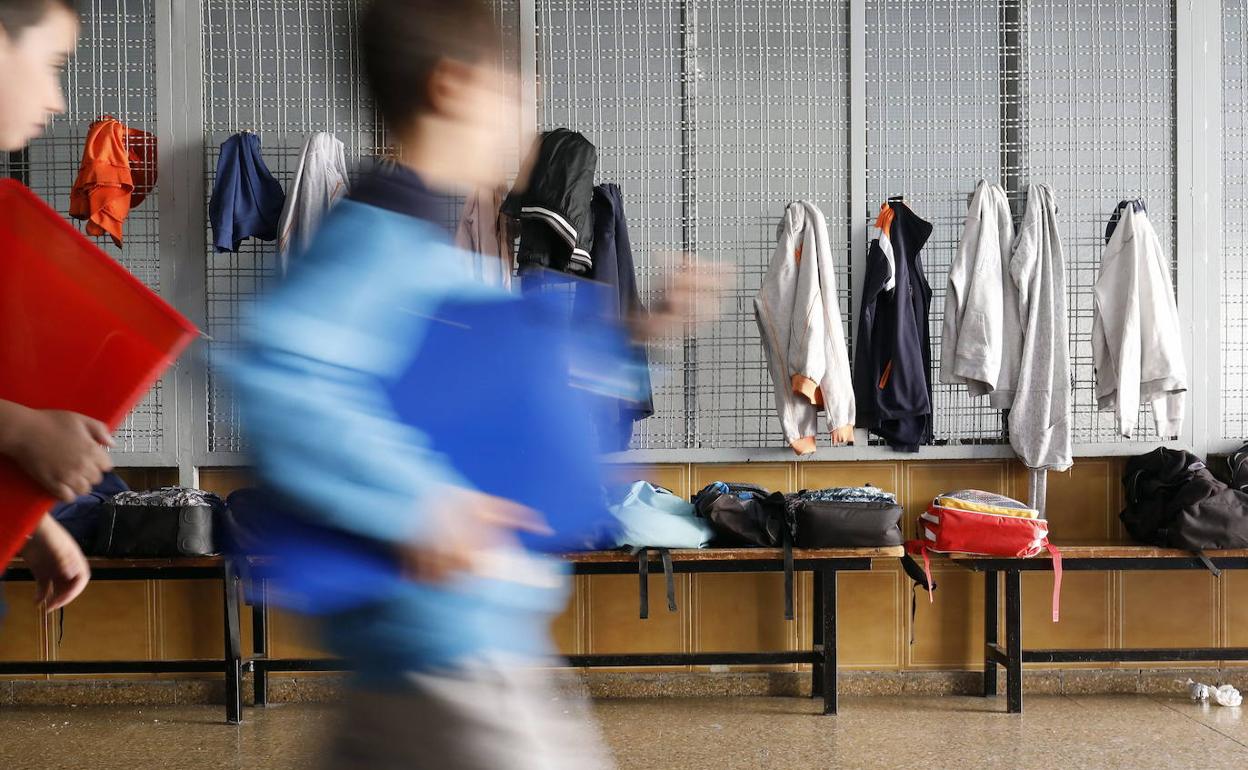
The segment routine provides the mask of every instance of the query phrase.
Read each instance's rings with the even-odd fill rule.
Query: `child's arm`
[[[11,458],[44,489],[62,500],[69,502],[77,496],[88,493],[114,465],[104,447],[114,445],[106,425],[98,421],[80,414],[64,411],[31,409],[11,401],[0,400],[0,453]]]
[[[442,456],[431,450],[425,435],[397,419],[385,388],[405,367],[429,308],[446,291],[448,265],[437,257],[437,247],[409,241],[403,249],[369,247],[377,239],[370,233],[340,228],[322,236],[279,290],[262,301],[243,329],[243,351],[228,364],[255,463],[265,481],[302,506],[302,513],[325,524],[371,538],[393,542],[418,541],[434,525],[432,511],[437,501],[450,496],[447,487],[467,487]]]

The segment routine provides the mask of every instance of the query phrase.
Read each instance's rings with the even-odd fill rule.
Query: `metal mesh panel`
[[[1067,263],[1070,348],[1073,378],[1072,427],[1075,444],[1120,442],[1112,413],[1097,412],[1092,354],[1093,291],[1104,251],[1106,222],[1119,200],[1144,197],[1149,217],[1174,265],[1176,224],[1175,93],[1175,10],[1173,0],[1121,0],[1111,3],[1098,0],[1028,0],[1027,106],[1029,141],[1029,171],[1031,179],[1051,184],[1060,204],[1058,216]],[[1153,417],[1142,410],[1134,440],[1157,440]]]
[[[1221,202],[1223,213],[1223,268],[1220,297],[1222,438],[1242,440],[1248,437],[1248,393],[1245,389],[1245,381],[1248,376],[1248,153],[1245,149],[1248,138],[1248,6],[1244,0],[1224,0],[1222,7],[1223,42],[1222,49],[1223,117],[1223,192]]]
[[[836,332],[848,334],[850,312],[848,3],[837,0],[749,0],[732,4],[703,0],[695,3],[697,68],[695,125],[697,257],[736,266],[737,284],[720,299],[720,320],[698,330],[689,370],[695,404],[694,447],[782,447],[786,445],[774,409],[773,394],[752,306],[776,244],[777,226],[789,201],[808,200],[817,204],[827,218],[844,328]],[[827,428],[821,416],[820,434],[826,444]]]
[[[679,264],[682,245],[682,178],[681,3],[674,0],[624,0],[610,4],[581,0],[541,0],[537,3],[539,127],[544,130],[565,126],[582,132],[598,149],[598,180],[621,186],[643,303],[650,305],[660,297],[662,275]],[[686,446],[684,346],[679,338],[659,341],[650,351],[656,415],[638,424],[633,445],[646,448],[678,448]]]
[[[636,448],[745,447],[783,446],[751,304],[775,244],[775,229],[787,202],[804,198],[818,203],[827,215],[838,267],[843,315],[849,316],[847,149],[848,145],[847,4],[843,2],[626,2],[606,5],[582,0],[538,3],[540,125],[544,128],[566,125],[584,132],[599,148],[598,179],[622,184],[644,301],[656,301],[660,277],[681,265],[680,249],[689,249],[698,259],[732,264],[740,270],[738,285],[720,298],[720,321],[698,329],[694,338],[663,341],[653,352],[656,415],[640,424],[632,445]]]
[[[1015,104],[1007,100],[1018,73],[1008,67],[1018,52],[1007,47],[1002,31],[1017,32],[1017,22],[1007,31],[999,4],[970,0],[868,0],[867,5],[867,221],[873,225],[879,206],[891,196],[902,195],[911,210],[934,225],[933,233],[920,255],[933,294],[930,317],[933,370],[939,369],[942,324],[948,273],[962,232],[969,197],[979,179],[1002,183],[1012,192],[1008,177],[1018,172],[1004,161],[1016,148],[1017,125],[1003,124],[1003,117]],[[936,443],[987,443],[1004,441],[1004,427],[1000,412],[991,408],[985,399],[971,399],[964,385],[933,384],[933,425]],[[1010,195],[1016,215],[1021,214],[1016,195]]]
[[[391,154],[392,150],[366,93],[355,35],[365,0],[203,0],[205,207],[211,194],[220,144],[234,133],[248,129],[260,136],[265,163],[285,189],[295,173],[301,147],[310,132],[328,131],[344,142],[349,166],[370,156]],[[215,353],[228,353],[237,342],[240,321],[248,304],[272,285],[277,273],[276,244],[248,239],[237,253],[215,253],[209,231],[206,241],[206,323]],[[210,366],[207,385],[207,450],[217,452],[243,452],[246,448],[236,407],[226,387]],[[494,4],[506,40],[501,63],[514,71],[518,61],[519,14],[516,0],[505,0]],[[463,201],[448,196],[445,216],[448,223],[457,221]]]
[[[31,143],[27,153],[10,156],[9,173],[24,179],[31,188],[61,213],[68,216],[71,190],[76,179],[89,126],[97,117],[111,115],[130,127],[156,133],[155,52],[155,12],[153,0],[96,0],[80,4],[83,20],[77,52],[69,61],[66,86],[67,112],[55,118],[45,134]],[[106,237],[94,240],[149,287],[160,291],[160,258],[158,221],[159,193],[153,191],[124,221],[124,246],[119,249]],[[157,383],[114,434],[119,446],[113,453],[152,453],[162,451],[166,415],[163,386]]]
[[[1173,255],[1175,225],[1174,6],[1166,1],[981,3],[970,0],[917,0],[902,3],[868,2],[868,195],[873,208],[890,195],[904,194],[912,208],[936,227],[922,257],[932,288],[933,360],[938,362],[946,276],[961,233],[967,198],[979,178],[1005,181],[1017,221],[1023,210],[1027,182],[1050,183],[1059,199],[1059,220],[1067,262],[1073,397],[1073,435],[1076,445],[1118,441],[1112,415],[1096,412],[1091,340],[1092,291],[1103,255],[1105,222],[1119,200],[1143,196],[1163,244]],[[1003,441],[1002,417],[983,400],[970,399],[963,387],[935,385],[934,429],[938,443]],[[1141,419],[1138,439],[1154,438],[1151,416]]]

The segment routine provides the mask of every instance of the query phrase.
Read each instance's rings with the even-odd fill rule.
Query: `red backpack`
[[[910,554],[921,554],[930,602],[932,598],[929,551],[1009,557],[1031,557],[1047,550],[1052,556],[1054,577],[1052,608],[1053,621],[1058,622],[1062,568],[1060,551],[1048,541],[1048,525],[1035,511],[1012,499],[984,492],[971,491],[951,493],[937,497],[919,519],[919,538],[908,542],[905,547]]]

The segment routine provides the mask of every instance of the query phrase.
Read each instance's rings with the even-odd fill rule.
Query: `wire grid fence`
[[[682,2],[678,0],[622,0],[608,4],[587,0],[540,0],[536,3],[538,120],[541,131],[564,126],[580,131],[598,148],[597,180],[620,185],[636,264],[637,279],[643,302],[648,306],[661,299],[663,274],[680,264],[683,240],[684,167],[682,163]],[[687,446],[685,345],[680,337],[661,340],[650,349],[655,415],[637,425],[632,445],[647,448],[682,448]]]
[[[1248,2],[1244,0],[1224,0],[1222,5],[1223,163],[1223,193],[1221,203],[1223,214],[1223,269],[1220,294],[1221,324],[1221,438],[1241,440],[1248,438],[1248,392],[1244,389],[1248,370],[1248,149]]]
[[[777,225],[788,202],[805,199],[818,203],[827,217],[837,266],[842,315],[849,316],[848,233],[848,57],[847,2],[823,0],[722,3],[643,0],[605,4],[582,0],[538,1],[539,121],[543,130],[565,125],[585,133],[599,150],[598,180],[621,184],[643,299],[648,305],[660,299],[663,277],[687,259],[730,264],[738,270],[737,283],[719,298],[719,319],[696,330],[691,338],[663,340],[652,349],[656,415],[638,425],[632,448],[783,447],[752,304],[774,249]]]
[[[27,152],[8,155],[5,173],[21,179],[59,212],[68,218],[71,191],[77,177],[89,128],[96,117],[111,116],[132,128],[156,133],[155,50],[155,0],[92,0],[78,4],[83,17],[78,46],[67,67],[65,89],[67,112],[54,118],[44,135],[30,143]],[[108,236],[93,240],[151,289],[160,291],[159,195],[153,190],[124,221],[122,248],[116,247]],[[117,444],[114,454],[160,453],[165,444],[166,402],[163,383],[156,383],[114,434]]]
[[[718,320],[697,329],[693,360],[687,361],[695,406],[692,447],[782,447],[786,445],[774,408],[773,391],[752,306],[775,249],[778,225],[789,202],[805,199],[818,205],[827,220],[843,328],[832,332],[850,335],[850,273],[848,3],[843,0],[752,0],[730,3],[702,0],[692,4],[695,12],[696,99],[694,112],[696,175],[696,250],[699,259],[734,265],[737,272],[734,285],[720,297]],[[828,427],[820,416],[820,445],[827,446]]]
[[[205,208],[212,193],[220,144],[239,131],[252,131],[261,139],[263,159],[275,178],[287,189],[296,170],[306,136],[319,130],[331,133],[345,144],[348,164],[355,173],[365,158],[391,156],[395,149],[376,115],[365,87],[356,31],[366,0],[202,0],[204,141],[205,163]],[[235,350],[247,307],[279,278],[276,243],[248,239],[236,253],[216,253],[209,230],[206,234],[206,331],[211,337],[214,357]],[[209,364],[206,388],[207,451],[240,454],[248,449],[235,400]],[[506,40],[500,62],[514,72],[519,60],[519,12],[517,0],[503,0],[493,4]],[[444,215],[449,227],[457,221],[463,200],[448,195]]]
[[[1097,411],[1092,351],[1093,291],[1104,253],[1106,224],[1118,201],[1143,197],[1152,223],[1175,271],[1177,194],[1175,93],[1176,77],[1174,0],[1121,0],[1111,3],[1094,0],[1028,0],[1026,89],[1029,142],[1029,174],[1033,181],[1050,183],[1059,201],[1058,217],[1067,264],[1070,354],[1073,378],[1072,431],[1075,444],[1122,442],[1112,413]],[[1142,407],[1133,441],[1158,440],[1152,414]]]
[[[935,383],[940,357],[941,333],[948,273],[961,236],[969,198],[980,178],[1004,184],[1018,172],[1009,160],[1021,147],[1016,124],[1003,124],[1003,118],[1018,106],[1012,86],[1018,83],[1017,48],[1009,48],[1006,33],[1017,33],[1018,21],[1002,12],[1012,5],[965,0],[868,0],[866,56],[867,158],[868,233],[872,232],[879,206],[893,196],[903,196],[908,207],[933,225],[933,233],[921,252],[922,267],[933,291],[930,321],[933,368],[933,431],[938,444],[995,443],[1005,441],[1003,416],[983,399],[972,399],[964,386]],[[1021,214],[1017,193],[1009,197],[1017,215]]]
[[[968,198],[979,178],[1005,182],[1017,224],[1023,212],[1027,183],[1050,183],[1060,200],[1058,216],[1067,265],[1072,379],[1072,433],[1076,444],[1121,442],[1111,414],[1097,412],[1092,354],[1093,287],[1100,270],[1106,222],[1119,200],[1141,197],[1147,200],[1150,218],[1173,259],[1176,227],[1174,3],[1169,0],[1132,0],[1128,2],[1012,0],[994,4],[965,0],[868,1],[868,194],[872,208],[892,195],[904,195],[915,212],[932,222],[935,230],[921,256],[934,293],[931,313],[933,361],[940,362],[939,325],[943,318],[947,274],[960,237]],[[937,443],[989,443],[1007,440],[1001,413],[967,394],[963,386],[934,385],[934,426]],[[1151,416],[1142,415],[1135,440],[1156,439]]]

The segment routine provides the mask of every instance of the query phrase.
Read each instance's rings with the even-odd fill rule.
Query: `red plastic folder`
[[[0,398],[33,408],[75,411],[100,420],[113,430],[198,333],[195,326],[129,273],[20,183],[7,179],[0,182]],[[0,573],[7,566],[54,500],[7,458],[0,458]]]

